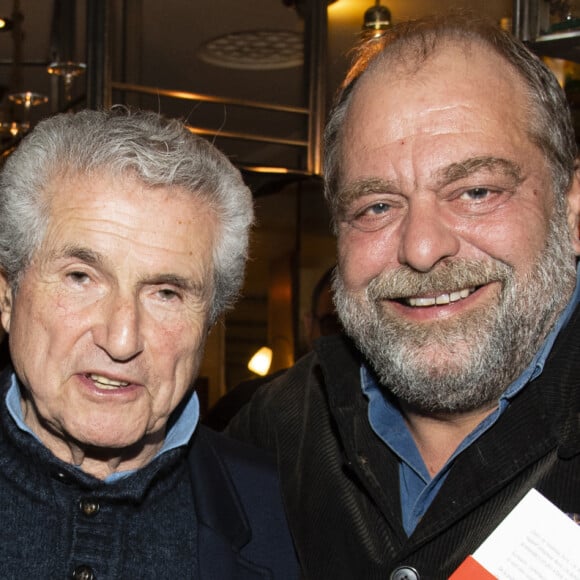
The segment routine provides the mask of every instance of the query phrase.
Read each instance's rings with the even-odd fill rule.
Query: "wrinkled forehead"
[[[468,152],[473,157],[505,155],[530,143],[528,114],[530,103],[527,95],[525,82],[509,67],[500,75],[497,68],[504,65],[504,59],[490,49],[465,51],[463,45],[455,43],[444,44],[417,68],[396,62],[392,68],[386,61],[361,78],[352,95],[350,105],[341,128],[340,149],[340,175],[335,208],[345,205],[341,195],[352,179],[363,173],[366,181],[373,176],[371,168],[381,172],[376,164],[383,158],[385,163],[404,152],[431,145],[433,149],[430,155],[435,167],[437,158],[444,156],[450,161],[463,161]],[[461,158],[454,159],[452,151],[443,151],[437,147],[461,148]],[[371,158],[376,160],[375,166],[370,165]]]
[[[457,121],[459,130],[467,124],[477,126],[482,116],[489,115],[495,116],[498,110],[517,122],[526,133],[528,124],[526,117],[531,105],[525,81],[512,65],[495,51],[481,43],[462,41],[446,41],[438,44],[429,55],[422,54],[420,59],[413,51],[400,51],[401,58],[396,58],[392,55],[377,62],[360,78],[351,95],[341,131],[341,157],[348,153],[353,137],[380,133],[387,128],[395,134],[398,126],[403,125],[403,118],[428,117],[430,123],[442,122],[447,126]]]

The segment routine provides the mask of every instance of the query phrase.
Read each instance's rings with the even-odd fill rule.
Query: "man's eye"
[[[170,301],[179,298],[179,294],[174,290],[166,288],[158,290],[158,293],[162,300],[166,301]]]
[[[388,211],[390,207],[388,204],[384,203],[380,202],[382,203],[377,203],[372,205],[364,210],[363,214],[374,215],[379,215],[384,213]]]
[[[473,188],[466,191],[462,193],[461,198],[465,200],[471,201],[475,201],[482,200],[490,196],[492,192],[489,188],[481,187]]]
[[[89,276],[84,272],[80,271],[72,271],[67,274],[67,277],[73,282],[77,284],[82,284],[88,281],[89,280]]]
[[[391,205],[384,202],[378,202],[367,206],[357,211],[348,221],[354,228],[364,231],[375,231],[387,224],[389,211],[391,210]]]

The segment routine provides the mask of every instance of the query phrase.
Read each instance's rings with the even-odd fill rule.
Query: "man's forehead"
[[[483,41],[460,38],[440,39],[440,41],[427,53],[419,52],[412,42],[396,48],[392,53],[388,52],[376,59],[360,77],[353,89],[347,109],[345,120],[347,125],[352,118],[363,116],[368,110],[369,98],[385,102],[384,113],[396,117],[398,108],[404,106],[409,99],[420,100],[429,96],[430,84],[444,84],[449,100],[454,96],[457,84],[463,83],[473,88],[473,97],[477,97],[479,90],[484,90],[488,87],[509,86],[511,90],[525,97],[526,89],[524,78],[507,59]],[[403,86],[413,88],[403,99],[398,98],[398,93]]]
[[[48,209],[48,232],[53,243],[62,243],[64,234],[76,238],[85,234],[94,240],[110,237],[112,245],[116,240],[130,247],[138,245],[152,248],[172,248],[176,251],[193,252],[196,245],[214,237],[218,219],[214,208],[200,195],[190,192],[179,186],[149,186],[133,175],[117,175],[105,171],[88,175],[76,173],[62,175],[50,183],[46,193]]]
[[[111,202],[111,192],[116,193],[119,200],[124,199],[126,193],[130,191],[133,196],[143,196],[143,200],[136,204],[146,210],[148,200],[154,203],[161,199],[170,204],[174,200],[182,205],[190,206],[196,211],[209,210],[213,207],[206,196],[200,191],[191,191],[180,184],[151,184],[144,180],[133,170],[117,171],[113,168],[99,167],[85,171],[83,170],[66,169],[54,175],[48,180],[43,194],[44,200],[49,210],[65,205],[69,202],[71,195],[74,195],[77,206],[82,209],[85,205],[97,205],[101,202]]]
[[[385,73],[392,79],[410,79],[417,74],[430,69],[438,59],[448,57],[454,60],[465,60],[470,63],[475,58],[493,61],[495,67],[510,69],[515,72],[514,66],[492,46],[482,39],[458,35],[443,35],[431,41],[424,41],[420,36],[407,38],[387,47],[384,51],[370,62],[366,69],[360,76],[357,84],[361,85],[363,80],[377,74]]]
[[[499,78],[497,74],[498,62],[504,59],[489,48],[472,59],[462,51],[462,43],[448,43],[443,45],[417,69],[411,74],[406,72],[400,73],[401,67],[407,72],[407,65],[397,64],[392,71],[387,61],[381,62],[364,76],[353,92],[343,123],[340,147],[342,177],[348,165],[360,155],[367,155],[376,147],[382,147],[388,142],[399,142],[404,145],[408,136],[415,137],[422,134],[454,133],[458,135],[472,132],[477,139],[482,129],[482,122],[486,122],[488,130],[501,131],[506,123],[499,120],[499,113],[510,114],[507,120],[520,135],[526,130],[526,122],[522,115],[528,98],[523,80],[514,73]]]
[[[62,192],[65,198],[70,190],[79,193],[91,189],[93,199],[98,196],[99,191],[104,189],[104,187],[115,188],[121,192],[129,186],[133,188],[137,186],[144,190],[153,188],[149,186],[132,171],[116,171],[112,168],[100,167],[85,169],[76,169],[72,167],[64,167],[48,178],[45,190],[49,202],[53,199],[58,200]]]

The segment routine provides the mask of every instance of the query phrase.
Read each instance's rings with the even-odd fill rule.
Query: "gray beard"
[[[512,267],[498,261],[452,260],[425,274],[403,267],[375,278],[369,284],[364,295],[350,294],[345,288],[339,271],[334,286],[337,311],[347,333],[365,356],[382,385],[394,396],[421,413],[456,413],[485,408],[495,403],[508,386],[527,367],[545,339],[557,317],[568,303],[576,283],[575,259],[567,228],[565,203],[560,202],[551,219],[546,245],[531,273],[519,279]],[[384,300],[479,286],[493,281],[500,282],[501,291],[496,302],[440,322],[421,324],[404,320],[380,307]]]

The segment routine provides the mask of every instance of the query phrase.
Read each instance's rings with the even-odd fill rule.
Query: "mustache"
[[[367,287],[367,295],[370,300],[395,300],[418,296],[425,296],[456,291],[466,288],[478,287],[494,282],[504,283],[513,277],[513,268],[502,262],[496,261],[482,261],[462,259],[457,259],[443,264],[428,272],[422,273],[405,266],[401,266],[395,270],[381,274],[372,280]]]

